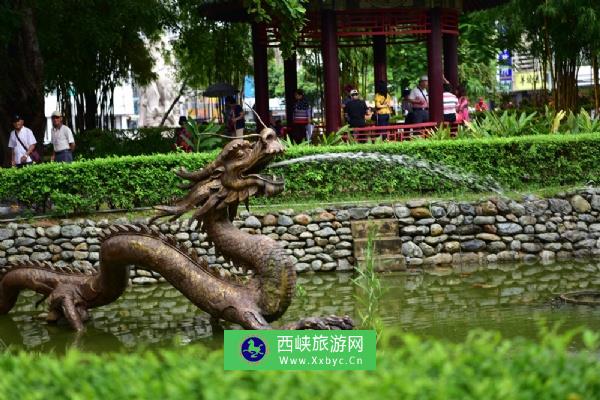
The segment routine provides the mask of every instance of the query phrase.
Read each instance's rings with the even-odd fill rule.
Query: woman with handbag
[[[388,92],[387,87],[387,83],[384,81],[379,81],[376,86],[375,103],[375,121],[377,126],[385,126],[389,125],[390,118],[392,110],[392,101],[391,97]],[[381,136],[384,141],[387,137],[387,131],[381,131]]]
[[[376,120],[377,126],[385,126],[389,125],[390,118],[392,106],[392,101],[391,97],[388,92],[387,87],[387,83],[384,81],[379,81],[376,86],[375,102]]]
[[[10,134],[8,146],[11,150],[11,165],[14,167],[20,168],[24,166],[32,164],[34,161],[39,162],[35,148],[37,143],[32,131],[28,128],[24,126],[24,119],[19,115],[15,115],[13,119],[13,125],[14,129]]]

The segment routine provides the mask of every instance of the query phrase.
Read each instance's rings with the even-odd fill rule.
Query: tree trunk
[[[594,105],[595,115],[597,116],[600,109],[600,91],[599,72],[598,57],[596,53],[592,58],[593,75],[594,87]]]
[[[40,51],[33,9],[26,1],[13,1],[14,8],[22,17],[20,29],[14,31],[9,44],[0,44],[0,56],[7,55],[0,64],[0,76],[2,76],[0,84],[0,135],[2,158],[3,165],[10,165],[10,153],[7,148],[9,135],[12,129],[11,116],[17,113],[23,116],[26,126],[33,131],[38,143],[38,151],[41,151],[45,133],[46,121],[44,113],[44,85],[43,80],[44,62]]]
[[[557,99],[556,110],[574,111],[577,106],[578,98],[577,75],[577,56],[573,56],[569,57],[556,59],[556,89],[555,98]]]
[[[98,127],[97,120],[97,110],[98,106],[97,95],[95,90],[85,90],[84,93],[85,102],[84,125],[85,123],[84,129],[89,130],[94,129]]]
[[[76,131],[81,132],[85,131],[85,101],[84,97],[82,93],[77,93],[75,97],[76,107],[75,125]]]
[[[177,96],[176,97],[173,101],[161,120],[159,127],[163,127],[169,115],[182,96],[184,91],[187,86],[188,78],[185,78],[183,81]]]

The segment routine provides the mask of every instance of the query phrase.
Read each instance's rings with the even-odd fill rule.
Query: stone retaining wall
[[[481,263],[518,260],[530,261],[596,256],[600,254],[600,189],[588,189],[575,193],[568,193],[549,199],[527,198],[521,202],[504,199],[492,199],[480,202],[427,201],[416,200],[405,203],[365,207],[349,206],[341,208],[316,209],[309,212],[297,213],[290,209],[264,215],[242,212],[234,223],[244,231],[265,234],[279,241],[294,259],[297,271],[351,271],[356,261],[355,256],[362,251],[356,246],[359,240],[353,227],[357,222],[371,219],[392,221],[397,229],[387,248],[378,249],[378,256],[383,252],[394,259],[395,269],[425,265],[477,262]],[[99,263],[99,231],[113,223],[142,223],[146,221],[120,219],[93,221],[88,219],[64,220],[59,223],[40,221],[28,224],[12,223],[0,225],[0,269],[10,263],[25,260],[49,261],[58,266],[70,264],[81,270],[95,269]],[[207,257],[213,267],[222,267],[233,273],[240,273],[217,254],[205,239],[205,235],[196,231],[196,224],[185,221],[159,225],[162,232],[172,234],[187,247],[194,247],[199,254]],[[158,274],[137,268],[132,271],[133,283],[150,283],[161,279]]]

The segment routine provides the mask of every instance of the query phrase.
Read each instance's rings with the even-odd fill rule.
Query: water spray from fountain
[[[425,170],[435,175],[440,175],[451,181],[469,186],[482,191],[493,192],[502,196],[503,191],[500,185],[490,177],[481,177],[476,175],[458,171],[451,167],[406,155],[388,154],[384,154],[376,152],[359,152],[353,153],[347,152],[345,153],[330,153],[305,156],[270,164],[269,168],[276,168],[299,163],[328,161],[345,160],[363,160],[389,163],[409,168],[413,168]]]

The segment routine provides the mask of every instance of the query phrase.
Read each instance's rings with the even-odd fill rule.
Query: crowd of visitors
[[[361,128],[371,124],[378,126],[387,126],[394,123],[391,119],[395,112],[386,81],[380,81],[376,83],[373,107],[369,107],[357,89],[349,85],[344,88],[347,94],[342,103],[342,113],[347,124],[352,128]],[[8,146],[10,149],[11,165],[18,168],[42,161],[36,148],[38,144],[32,131],[26,127],[24,119],[19,114],[13,117],[13,129],[10,133]],[[293,142],[311,141],[313,130],[313,107],[306,98],[303,90],[297,89],[294,94],[293,119],[286,129],[279,119],[271,124],[279,136],[285,136],[286,130]],[[402,114],[404,124],[417,124],[429,121],[429,107],[428,76],[423,74],[414,88],[403,90],[399,110]],[[72,162],[75,142],[71,129],[63,123],[63,114],[56,110],[52,115],[51,141],[52,151],[50,160],[54,162]],[[469,101],[463,88],[459,87],[454,90],[447,81],[444,85],[443,100],[444,121],[451,123],[462,123],[469,120]],[[233,96],[226,96],[223,114],[228,135],[232,137],[243,137],[246,126],[244,109]],[[179,126],[175,131],[175,140],[174,147],[187,152],[193,151],[192,138],[188,129],[186,116],[180,116]],[[481,97],[474,107],[476,111],[484,111],[489,108]],[[385,138],[385,129],[380,135]]]
[[[391,125],[391,118],[394,113],[394,109],[392,105],[392,98],[388,92],[387,84],[383,81],[378,81],[376,88],[372,110],[360,96],[357,90],[347,84],[346,89],[348,96],[343,100],[342,109],[346,123],[353,128],[365,127],[370,118],[376,126],[384,126]],[[405,89],[402,93],[402,98],[399,109],[402,114],[404,124],[418,124],[430,121],[429,111],[428,75],[424,75],[419,79],[419,83],[412,89]],[[463,87],[459,87],[455,89],[446,81],[444,85],[443,99],[444,121],[451,123],[461,123],[469,120],[469,102]],[[481,111],[488,109],[482,98],[476,108]]]

